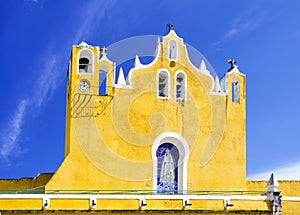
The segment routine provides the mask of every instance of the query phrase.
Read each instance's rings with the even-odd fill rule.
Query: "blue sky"
[[[300,60],[300,1],[296,0],[244,0],[235,0],[164,1],[160,0],[149,1],[127,0],[122,1],[96,0],[8,0],[0,2],[0,19],[1,25],[0,40],[2,44],[1,65],[0,124],[0,178],[34,177],[41,172],[55,172],[64,157],[65,96],[66,72],[72,44],[78,44],[83,40],[92,45],[107,46],[125,38],[142,35],[165,35],[167,30],[166,25],[169,21],[173,22],[175,31],[189,44],[201,52],[209,61],[219,76],[225,73],[229,66],[227,62],[228,58],[235,58],[241,71],[247,75],[247,176],[252,179],[267,178],[273,170],[279,179],[300,179],[300,141],[298,137],[300,118],[300,103],[299,88],[300,70],[298,64]]]

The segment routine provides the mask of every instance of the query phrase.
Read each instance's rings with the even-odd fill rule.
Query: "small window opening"
[[[89,63],[89,59],[85,58],[81,58],[80,60],[79,58],[79,72],[82,73],[88,73],[88,69],[90,65]]]
[[[99,95],[102,96],[106,96],[107,94],[107,71],[102,69],[101,69],[99,73]]]
[[[178,59],[177,58],[177,41],[173,40],[170,40],[169,43],[169,59],[174,60]]]
[[[83,74],[86,73],[93,73],[93,54],[90,50],[86,49],[82,50],[81,50],[79,54],[78,69],[79,70],[78,72]]]
[[[169,92],[167,91],[169,91],[168,87],[169,89],[168,83],[169,85],[169,80],[168,80],[169,78],[167,72],[163,71],[159,73],[158,84],[158,96],[161,97],[167,97],[169,96]]]
[[[176,75],[176,99],[178,100],[182,100],[186,99],[186,88],[185,83],[186,81],[185,74],[181,72]]]
[[[232,102],[240,102],[240,85],[239,81],[237,77],[233,77],[232,82]]]

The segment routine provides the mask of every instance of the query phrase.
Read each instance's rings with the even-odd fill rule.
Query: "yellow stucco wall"
[[[241,80],[241,99],[239,103],[232,104],[230,96],[231,90],[229,86],[228,97],[224,95],[216,95],[211,93],[213,81],[210,75],[200,72],[189,61],[183,41],[174,34],[169,34],[159,47],[159,53],[155,60],[148,66],[144,68],[133,68],[130,72],[130,87],[125,89],[114,89],[109,96],[97,96],[99,70],[103,65],[110,66],[108,77],[109,86],[113,85],[114,65],[105,60],[94,59],[95,65],[94,74],[77,74],[78,53],[82,48],[74,46],[72,51],[70,84],[68,88],[66,131],[66,146],[68,152],[64,162],[47,185],[46,189],[118,189],[122,190],[133,189],[145,189],[152,190],[153,164],[151,153],[152,146],[156,138],[164,132],[174,132],[179,134],[187,141],[190,152],[187,168],[187,177],[188,189],[195,190],[220,190],[245,189],[245,76],[237,72],[228,75],[228,82],[234,74]],[[170,99],[157,99],[157,72],[164,67],[170,74]],[[187,78],[187,100],[178,102],[174,97],[175,75],[178,70],[185,71]],[[170,39],[175,39],[178,43],[178,59],[174,63],[168,59],[168,43]],[[89,80],[91,86],[90,90],[84,94],[78,90],[78,84],[81,79]],[[99,47],[90,47],[95,56],[99,56]]]
[[[164,37],[158,46],[158,54],[150,65],[132,68],[128,75],[127,86],[115,85],[116,65],[108,60],[105,54],[100,55],[99,47],[85,46],[73,46],[71,54],[69,69],[69,77],[66,96],[66,116],[65,159],[53,175],[41,175],[35,179],[21,179],[16,181],[6,180],[0,180],[0,189],[7,189],[14,190],[45,186],[45,193],[48,194],[55,190],[63,191],[96,190],[153,190],[155,185],[156,173],[154,172],[153,147],[161,134],[175,134],[179,137],[177,141],[186,142],[186,146],[189,150],[189,154],[186,158],[186,170],[183,164],[178,165],[187,173],[179,176],[185,184],[178,187],[185,187],[189,191],[201,190],[246,191],[261,190],[261,194],[251,194],[260,196],[266,189],[266,182],[246,181],[246,82],[245,77],[236,67],[227,73],[227,92],[213,92],[214,84],[214,78],[202,68],[195,68],[190,62],[183,40],[172,31]],[[270,201],[242,200],[231,200],[233,206],[225,210],[223,200],[200,200],[190,199],[192,205],[184,210],[197,212],[211,210],[211,214],[220,213],[231,214],[230,210],[247,214],[256,213],[270,213]],[[0,211],[9,213],[9,210],[41,210],[42,199],[0,199]],[[44,210],[74,210],[89,211],[89,200],[85,199],[76,200],[72,199],[52,199],[50,207]],[[102,199],[94,210],[138,210],[138,200],[118,200]],[[168,70],[170,79],[170,95],[168,99],[157,98],[157,74],[161,69]],[[147,200],[147,210],[183,210],[182,200]],[[90,50],[93,54],[93,74],[78,74],[78,58],[81,50]],[[175,99],[175,77],[178,71],[183,71],[186,75],[187,97],[183,102]],[[283,195],[297,196],[300,192],[300,182],[294,181],[282,181],[279,188]],[[107,72],[107,96],[98,96],[99,78],[99,71],[105,68]],[[168,44],[171,39],[176,40],[178,49],[177,60],[168,59]],[[238,102],[232,102],[232,85],[233,79],[239,81],[240,93]],[[299,203],[284,201],[283,206],[287,214],[292,214],[299,209]],[[78,87],[81,80],[89,81],[90,86],[86,92],[80,91]],[[166,136],[166,141],[176,144],[173,137]],[[115,213],[128,213],[115,211]]]
[[[233,215],[238,213],[238,212],[222,211],[210,211],[212,212],[206,211],[201,211],[193,212],[187,211],[183,213],[187,215],[194,214],[196,214],[203,213],[208,215],[221,214]],[[99,214],[113,214],[126,215],[130,215],[136,213],[140,213],[139,211],[127,211],[119,210],[121,211],[116,210],[118,211],[110,212],[105,211],[91,212],[96,215]],[[144,212],[144,211],[141,213],[155,215],[168,214],[173,214],[182,213],[182,211],[167,211],[163,213],[158,211],[154,211]],[[268,211],[259,211],[261,212],[255,211],[239,211],[238,214],[270,214],[270,212]],[[51,214],[59,212],[57,211],[49,211],[48,213],[44,211],[40,211],[42,212],[33,212],[36,214]],[[70,215],[75,213],[79,213],[79,212],[80,211],[72,211],[70,212],[66,211],[61,212],[66,215]],[[33,211],[27,211],[23,212],[18,212],[18,214],[23,215],[27,214]],[[86,211],[81,211],[80,213],[82,214],[87,214],[92,213],[88,210]],[[2,212],[2,214],[8,214],[11,212]]]
[[[24,190],[32,188],[41,187],[41,188],[37,190],[44,190],[44,188],[45,184],[49,181],[53,174],[51,173],[47,174],[38,174],[38,176],[34,178],[30,178],[12,179],[0,179],[0,190],[8,190],[6,191],[13,190]]]

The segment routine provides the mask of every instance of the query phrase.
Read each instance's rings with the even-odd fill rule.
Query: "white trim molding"
[[[178,190],[187,190],[187,164],[189,157],[190,152],[189,147],[186,141],[180,134],[173,132],[164,132],[156,138],[153,144],[152,149],[153,171],[153,190],[157,190],[157,158],[156,154],[158,147],[164,143],[170,143],[177,147],[178,151],[179,151],[178,170]]]
[[[273,200],[273,197],[268,195],[208,195],[186,195],[188,194],[180,195],[137,195],[115,194],[0,194],[0,199],[16,199],[20,200],[25,199],[42,199],[42,207],[45,209],[51,208],[50,203],[51,199],[60,199],[85,200],[83,199],[89,200],[90,208],[91,210],[97,206],[97,200],[104,200],[102,199],[111,200],[138,200],[138,205],[140,209],[147,207],[147,200],[182,200],[183,209],[192,205],[189,200],[222,200],[227,203],[230,203],[230,200],[265,201],[269,201]],[[300,196],[283,196],[281,201],[293,201],[300,202]]]
[[[168,45],[168,59],[172,61],[177,61],[178,59],[178,43],[176,39],[171,38],[170,40],[169,38]],[[175,47],[175,57],[173,58],[171,57],[172,53],[169,53],[173,51],[174,51],[173,49],[174,48],[169,46],[173,45],[169,43],[174,42],[175,42],[175,46],[174,49]]]
[[[94,74],[94,59],[95,59],[93,51],[88,48],[83,48],[78,52],[77,57],[77,74],[82,74],[80,75],[85,74]],[[83,53],[82,57],[84,57],[90,60],[91,61],[90,65],[91,63],[91,72],[81,73],[80,73],[79,68],[79,62],[81,55],[82,52],[88,52],[92,55],[90,56],[88,55]]]
[[[162,99],[169,99],[170,97],[171,92],[170,91],[170,77],[171,79],[170,73],[166,68],[162,68],[158,70],[157,73],[156,77],[157,93],[157,98]],[[160,73],[161,73],[163,72],[167,73],[167,95],[165,96],[159,96],[159,79]]]
[[[187,77],[186,73],[182,70],[177,70],[179,71],[176,71],[174,78],[174,94],[175,100],[179,100],[177,101],[183,100],[183,101],[187,99]],[[183,98],[177,98],[177,76],[180,74],[182,74],[184,78],[184,83],[183,81],[184,89],[184,94]]]

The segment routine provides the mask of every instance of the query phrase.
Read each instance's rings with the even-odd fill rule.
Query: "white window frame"
[[[81,49],[78,53],[77,58],[77,74],[83,75],[83,74],[85,75],[94,74],[94,55],[93,51],[87,48],[85,48]],[[90,72],[84,73],[80,73],[79,66],[79,62],[80,58],[81,58],[84,57],[90,60],[91,61],[90,65],[91,63],[91,69],[92,67],[91,71],[93,72],[89,73]],[[90,56],[86,56],[86,55],[81,56],[81,53],[84,51],[89,51],[87,52],[91,53],[92,59],[90,59]]]
[[[241,97],[241,92],[240,81],[238,77],[237,76],[233,76],[231,82],[231,101],[234,103],[240,103]],[[238,83],[239,92],[238,93],[238,99],[236,100],[235,98],[236,92],[234,88],[234,83]]]
[[[159,146],[165,143],[170,143],[177,147],[178,151],[179,151],[178,168],[178,191],[183,191],[184,193],[187,189],[187,165],[189,158],[189,156],[190,152],[189,147],[186,141],[180,134],[173,132],[164,132],[156,138],[152,146],[152,150],[151,155],[152,153],[153,167],[153,183],[152,190],[157,190],[157,165],[158,165],[156,153]]]
[[[176,60],[174,61],[178,60],[178,44],[177,40],[173,39],[170,39],[168,42],[168,59],[170,60],[174,60],[172,61]],[[175,49],[176,47],[176,58],[170,58],[170,49],[171,51],[170,42],[173,41],[174,41],[176,45]]]
[[[182,70],[177,70],[179,71],[176,71],[174,78],[174,94],[175,100],[181,101],[179,100],[183,101],[187,99],[187,77],[186,73]],[[177,75],[181,73],[182,75],[183,73],[184,79],[184,98],[177,98],[177,91],[176,87],[177,83]]]
[[[105,71],[106,77],[105,76],[106,82],[105,86],[106,86],[105,92],[106,96],[108,92],[108,66],[104,65],[103,67],[102,65],[99,69],[98,83],[99,87],[98,85],[98,92],[99,90],[100,88],[100,76],[101,70]],[[99,91],[98,93],[99,97],[100,96],[100,92]]]
[[[164,99],[169,99],[170,97],[170,73],[167,69],[163,68],[162,68],[157,71],[157,75],[156,80],[157,90],[156,95],[157,93],[157,98]],[[161,72],[166,72],[167,74],[167,79],[168,77],[167,84],[167,96],[159,96],[159,76]]]

